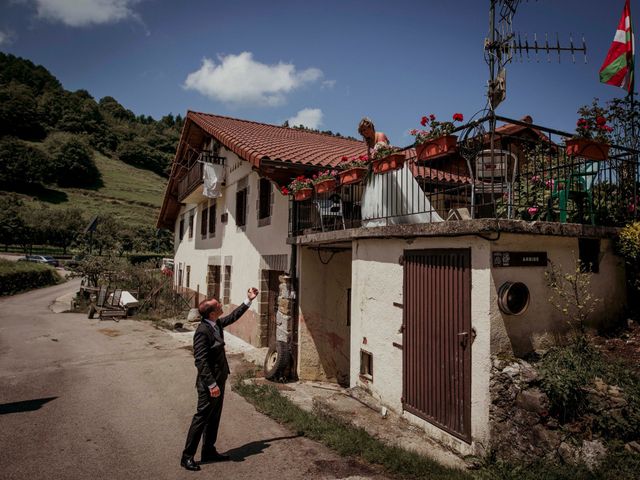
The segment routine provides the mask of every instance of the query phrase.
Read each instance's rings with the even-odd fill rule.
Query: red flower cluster
[[[459,113],[455,113],[453,116],[453,120],[456,121],[462,122],[464,119],[464,118],[463,114]]]
[[[288,195],[290,194],[290,190],[285,186],[282,186],[280,192],[284,195]]]
[[[345,156],[341,157],[341,162],[335,167],[340,170],[345,170],[356,167],[365,167],[370,158],[365,154],[361,155],[357,155],[352,157]]]

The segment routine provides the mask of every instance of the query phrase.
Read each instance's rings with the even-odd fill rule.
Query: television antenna
[[[555,33],[555,40],[550,40],[547,32],[544,36],[544,42],[535,32],[530,40],[528,34],[514,33],[513,28],[513,18],[522,0],[490,0],[489,27],[489,37],[484,40],[485,60],[489,67],[490,75],[488,85],[488,102],[491,112],[495,115],[495,110],[506,98],[506,65],[515,60],[522,62],[531,61],[533,57],[536,62],[540,62],[540,55],[545,55],[550,64],[552,56],[557,55],[559,63],[563,53],[570,52],[572,60],[575,64],[576,53],[584,55],[585,64],[587,60],[587,47],[583,35],[581,46],[575,46],[572,33],[569,37],[569,44],[564,46],[560,44],[559,34]]]

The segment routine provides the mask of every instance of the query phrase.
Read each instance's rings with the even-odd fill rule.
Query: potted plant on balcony
[[[414,129],[410,131],[411,135],[415,136],[415,147],[418,160],[432,159],[443,156],[450,153],[455,152],[457,143],[457,136],[451,134],[455,127],[453,122],[461,122],[465,119],[461,113],[455,113],[452,118],[453,121],[447,121],[443,122],[437,121],[435,115],[423,116],[421,119],[421,126],[429,130],[422,130]]]
[[[607,119],[604,108],[598,106],[596,99],[591,106],[584,106],[577,111],[581,116],[577,122],[576,133],[572,138],[565,140],[567,156],[578,156],[595,160],[605,160],[608,158],[610,134],[614,129],[607,124]]]
[[[372,161],[371,161],[373,172],[377,174],[385,173],[391,171],[402,168],[405,160],[405,155],[396,148],[389,145],[383,142],[379,142],[375,144],[372,153]]]
[[[361,182],[367,173],[369,164],[367,155],[360,155],[350,158],[343,156],[341,162],[335,167],[339,170],[339,174],[340,183],[343,185],[353,184]]]
[[[287,195],[291,194],[294,196],[294,200],[298,201],[302,201],[311,198],[313,191],[313,183],[312,179],[307,178],[303,176],[299,176],[292,180],[288,186],[282,187],[281,192],[282,194]]]
[[[313,176],[313,184],[317,194],[325,193],[332,191],[336,188],[337,182],[337,178],[336,178],[338,174],[337,170],[324,170],[318,174]]]

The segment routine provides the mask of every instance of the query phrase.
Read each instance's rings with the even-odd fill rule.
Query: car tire
[[[276,381],[285,381],[287,376],[286,374],[291,360],[291,352],[289,344],[286,342],[278,341],[270,346],[267,352],[264,363],[264,374],[266,379]]]

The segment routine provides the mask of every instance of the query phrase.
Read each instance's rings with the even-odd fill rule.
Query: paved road
[[[352,460],[342,458],[317,443],[298,437],[257,411],[241,397],[228,389],[218,444],[220,451],[229,451],[235,460],[227,463],[204,465],[202,472],[187,472],[179,467],[179,458],[196,400],[194,385],[195,370],[191,354],[176,339],[144,322],[125,320],[119,322],[91,320],[80,314],[53,314],[48,307],[55,299],[77,285],[76,281],[7,298],[0,299],[0,479],[169,479],[192,478],[267,479],[374,478],[376,472]],[[238,367],[239,359],[233,359],[231,367]]]

